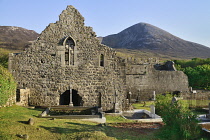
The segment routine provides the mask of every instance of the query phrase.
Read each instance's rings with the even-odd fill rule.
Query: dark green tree
[[[189,85],[193,87],[193,88],[204,89],[209,89],[210,91],[210,58],[204,59],[196,58],[191,59],[193,60],[175,60],[175,65],[178,71],[179,70],[184,71],[184,72],[188,77],[189,81]]]

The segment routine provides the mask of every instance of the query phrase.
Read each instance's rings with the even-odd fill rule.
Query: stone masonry
[[[128,93],[131,92],[133,98],[149,99],[153,92],[159,93],[177,91],[175,90],[188,91],[188,83],[186,75],[179,71],[172,71],[156,70],[153,65],[158,62],[149,60],[147,63],[140,63],[129,60],[128,61],[121,58],[117,57],[115,51],[105,45],[101,45],[91,27],[84,26],[84,19],[78,11],[73,6],[69,6],[59,15],[59,21],[49,24],[39,37],[30,47],[20,54],[10,54],[9,61],[9,69],[15,78],[18,84],[18,89],[30,89],[30,97],[27,93],[28,101],[28,105],[35,105],[39,106],[44,105],[50,106],[59,105],[90,106],[97,106],[102,107],[104,111],[119,110],[123,110],[125,107],[128,100]],[[114,108],[116,105],[119,109]]]
[[[138,100],[145,100],[152,99],[154,90],[156,94],[164,93],[169,92],[167,93],[172,93],[176,91],[179,91],[183,93],[189,93],[188,83],[188,79],[186,75],[181,71],[177,71],[165,70],[163,69],[159,70],[155,69],[155,65],[157,65],[157,61],[143,61],[145,62],[139,61],[134,61],[128,60],[126,64],[126,80],[127,92],[131,91],[132,95],[131,94],[133,101]],[[160,66],[164,67],[164,64]]]

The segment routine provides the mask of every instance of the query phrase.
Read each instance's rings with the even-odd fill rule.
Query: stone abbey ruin
[[[127,106],[131,100],[148,100],[152,98],[154,90],[158,94],[168,92],[173,92],[177,91],[188,92],[188,81],[187,77],[183,72],[175,70],[170,62],[164,65],[160,65],[157,59],[144,59],[138,60],[131,58],[126,60],[116,56],[116,52],[109,47],[101,44],[92,28],[84,25],[84,19],[80,13],[72,6],[68,6],[59,16],[59,21],[49,24],[32,45],[20,54],[10,54],[9,59],[9,69],[15,78],[18,84],[18,88],[16,96],[17,102],[21,105],[50,106],[62,105],[79,106],[97,106],[102,107],[103,111],[118,111],[126,109]]]

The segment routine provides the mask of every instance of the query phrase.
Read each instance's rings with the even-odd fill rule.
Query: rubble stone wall
[[[181,71],[173,71],[157,70],[154,68],[154,64],[150,63],[140,64],[127,63],[126,70],[126,83],[129,91],[131,91],[132,95],[132,99],[139,100],[145,100],[152,99],[153,97],[153,92],[154,90],[156,94],[159,94],[169,92],[180,91],[184,93],[189,93],[188,82],[188,77]]]
[[[1,106],[0,105],[0,109],[2,107],[8,107],[14,105],[16,102],[16,95],[11,95],[8,99],[5,105]]]
[[[72,89],[76,90],[82,98],[83,106],[98,106],[99,104],[98,98],[101,93],[102,102],[100,103],[105,111],[113,109],[115,92],[119,92],[118,99],[121,109],[123,105],[125,93],[125,80],[121,76],[124,70],[124,68],[120,66],[121,59],[116,57],[114,51],[110,48],[104,45],[100,44],[95,34],[92,30],[92,28],[84,26],[84,19],[76,9],[69,5],[61,14],[58,21],[56,23],[52,23],[42,32],[40,36],[32,45],[32,46],[20,54],[10,54],[10,70],[15,77],[18,84],[18,88],[21,89],[27,88],[31,89],[30,101],[30,105],[60,105],[60,95],[67,90]],[[66,65],[64,60],[66,41],[69,37],[75,42],[74,51],[74,65]],[[100,57],[103,53],[104,59],[104,65],[100,67]]]
[[[30,89],[29,105],[39,105],[37,106],[47,105],[52,106],[61,104],[62,95],[67,91],[74,90],[81,98],[80,105],[85,106],[102,106],[103,110],[106,111],[112,110],[116,104],[121,111],[126,106],[128,97],[128,92],[132,92],[132,98],[139,98],[143,99],[150,98],[150,93],[155,90],[158,93],[167,91],[180,90],[185,91],[188,86],[187,77],[182,72],[174,71],[158,71],[154,69],[153,64],[157,63],[157,59],[139,60],[124,60],[116,56],[116,53],[110,48],[100,43],[91,27],[84,26],[84,19],[76,9],[72,6],[68,6],[66,10],[63,11],[59,17],[59,22],[49,24],[39,37],[30,47],[20,54],[10,54],[9,61],[9,69],[18,83],[18,89]],[[63,100],[70,100],[68,99],[62,99]]]
[[[208,90],[196,90],[195,89],[196,93],[186,93],[181,95],[184,99],[191,100],[210,100],[210,91]]]

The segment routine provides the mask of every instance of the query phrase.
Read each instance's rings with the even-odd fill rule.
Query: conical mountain
[[[113,48],[120,48],[131,49],[147,51],[161,54],[166,55],[177,58],[196,58],[194,57],[201,58],[210,58],[210,48],[207,47],[199,44],[187,41],[186,41],[171,34],[159,28],[149,24],[145,23],[138,23],[124,30],[117,34],[110,35],[103,38],[102,43]]]

